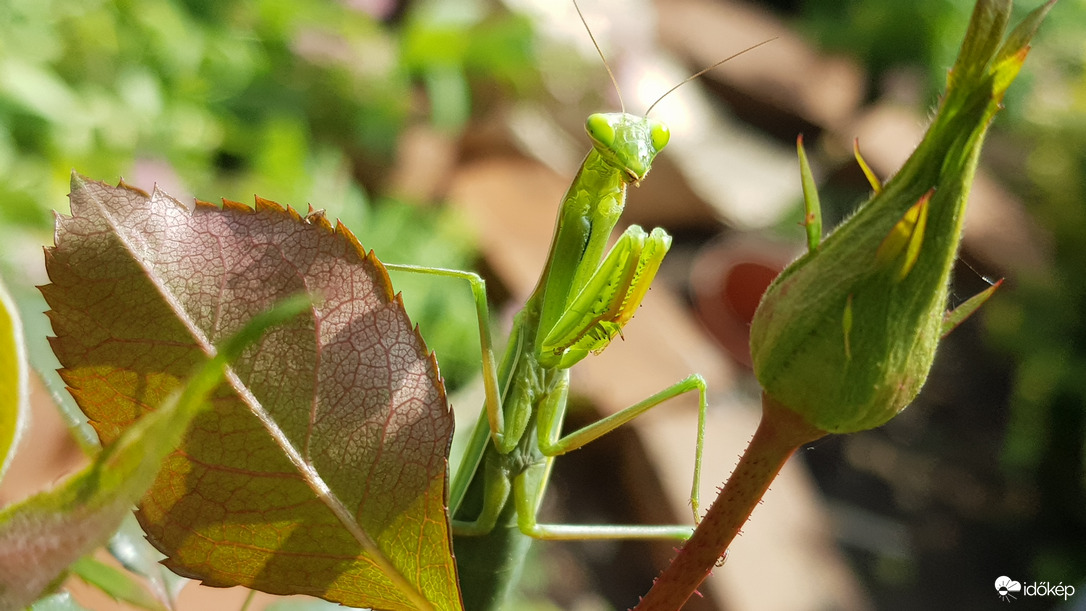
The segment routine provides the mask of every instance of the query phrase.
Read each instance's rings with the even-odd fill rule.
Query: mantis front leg
[[[498,447],[508,447],[502,397],[499,385],[499,377],[508,387],[509,378],[516,366],[516,355],[522,342],[521,326],[515,325],[509,341],[510,349],[502,362],[502,372],[495,365],[488,303],[485,281],[476,273],[468,271],[403,264],[384,264],[389,271],[422,274],[453,278],[467,281],[471,287],[479,331],[486,418],[478,421],[459,467],[456,471],[450,491],[449,513],[454,516],[462,501],[474,472],[479,468],[488,442],[492,442]],[[514,427],[523,429],[523,425],[518,421]],[[509,353],[514,355],[513,359],[508,358]]]
[[[573,298],[562,317],[545,333],[541,348],[544,363],[556,361],[563,372],[590,352],[602,351],[629,320],[640,305],[671,243],[670,235],[658,228],[647,234],[637,225],[630,226],[584,284],[584,288]],[[699,392],[699,411],[694,473],[690,499],[695,522],[699,520],[699,490],[707,403],[705,381],[700,375],[693,375],[639,402],[564,437],[560,437],[568,392],[568,375],[564,375],[538,407],[538,447],[543,456],[552,457],[577,449],[637,417],[652,408],[676,396],[695,390]]]
[[[468,282],[471,288],[479,330],[482,370],[487,418],[492,432],[497,441],[501,439],[505,428],[498,385],[498,379],[495,361],[486,288],[485,282],[478,274],[468,271],[403,264],[383,264],[387,270],[432,275],[462,279]]]
[[[514,399],[509,407],[499,391],[499,372],[494,365],[485,284],[477,274],[458,270],[405,265],[385,265],[389,270],[452,277],[468,281],[472,288],[480,331],[487,418],[478,422],[450,492],[450,511],[454,516],[470,482],[470,475],[480,468],[484,469],[484,502],[478,515],[470,522],[454,521],[454,530],[461,535],[480,535],[491,531],[512,493],[523,533],[536,538],[688,538],[692,529],[687,526],[583,526],[538,524],[535,517],[544,492],[553,457],[575,450],[628,422],[652,408],[678,395],[697,390],[700,397],[694,471],[690,500],[695,522],[699,513],[699,491],[707,400],[704,378],[695,374],[637,403],[561,438],[569,387],[568,367],[558,367],[553,387],[531,406]],[[630,319],[643,298],[671,241],[660,228],[647,235],[635,225],[626,231],[574,301],[574,305],[547,336],[567,343],[566,347],[548,342],[546,350],[564,361],[578,361],[591,351],[600,352]],[[507,462],[533,462],[522,457],[536,451],[536,462],[521,472],[494,458],[481,465],[488,438],[507,442],[504,413],[508,406],[513,414],[514,429],[525,430],[529,419],[536,419],[537,436],[521,440],[520,448],[503,448],[495,441],[501,457],[519,451],[521,457]],[[506,390],[518,385],[508,378],[517,369],[517,358],[525,348],[521,324],[515,326],[501,376]]]

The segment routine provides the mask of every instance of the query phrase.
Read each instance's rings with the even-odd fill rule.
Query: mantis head
[[[624,113],[594,113],[586,120],[586,130],[593,142],[595,149],[607,163],[620,171],[627,182],[636,185],[646,176],[656,155],[667,145],[670,135],[668,127],[661,121]]]

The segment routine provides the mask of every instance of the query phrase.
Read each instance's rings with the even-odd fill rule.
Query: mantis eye
[[[586,122],[586,130],[591,138],[596,142],[608,147],[613,145],[615,138],[615,132],[613,126],[606,116],[600,113],[596,113],[589,116]]]
[[[660,121],[650,120],[650,134],[653,147],[658,152],[668,144],[670,137],[670,131],[666,124]]]

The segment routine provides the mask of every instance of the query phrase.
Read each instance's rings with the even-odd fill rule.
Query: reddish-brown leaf
[[[315,298],[311,318],[271,330],[232,366],[227,382],[213,394],[214,407],[196,419],[179,450],[168,457],[153,487],[139,505],[138,516],[151,541],[168,556],[167,565],[178,573],[218,586],[243,585],[275,593],[303,593],[354,606],[390,609],[459,608],[444,499],[452,419],[435,363],[408,319],[382,265],[340,224],[334,228],[319,214],[303,216],[259,197],[255,210],[239,203],[183,205],[157,189],[152,196],[124,184],[114,187],[72,175],[71,216],[57,219],[56,245],[45,253],[51,284],[43,287],[56,337],[52,345],[63,366],[62,376],[105,444],[152,406],[159,404],[199,362],[208,358],[214,343],[281,298],[304,291]]]

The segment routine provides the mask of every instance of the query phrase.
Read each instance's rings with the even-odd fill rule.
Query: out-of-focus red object
[[[726,237],[709,244],[698,254],[691,271],[691,290],[696,311],[703,326],[737,363],[749,369],[751,365],[749,349],[749,326],[762,295],[770,283],[794,257],[796,252],[793,247],[752,235],[736,235]]]

